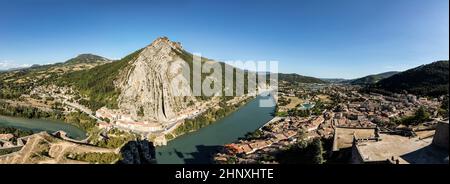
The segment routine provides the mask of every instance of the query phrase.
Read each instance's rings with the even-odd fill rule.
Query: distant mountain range
[[[6,69],[0,69],[0,72],[4,72],[20,70],[39,69],[57,66],[61,66],[66,65],[66,66],[70,65],[83,64],[103,64],[108,62],[112,62],[113,60],[100,56],[92,54],[81,54],[64,62],[60,63],[42,65],[38,64],[34,64],[29,67],[12,68]]]
[[[359,78],[354,79],[334,78],[320,78],[320,80],[330,83],[341,84],[361,85],[366,85],[373,84],[385,78],[387,78],[398,73],[400,73],[396,71],[392,71],[388,72],[384,72],[384,73],[370,75]]]
[[[15,68],[1,69],[0,68],[0,72],[7,72],[11,71],[24,69],[29,68],[31,67],[15,67]]]
[[[345,81],[348,81],[348,79],[338,78],[320,78],[320,80],[330,83],[341,83]]]
[[[437,61],[430,64],[422,65],[418,67],[393,75],[387,78],[383,79],[376,83],[369,86],[369,88],[373,89],[398,93],[402,93],[406,92],[418,95],[429,96],[437,96],[444,95],[449,93],[449,60],[445,61]]]
[[[357,85],[365,86],[366,90],[374,91],[384,93],[409,93],[424,96],[434,96],[449,95],[449,63],[448,59],[443,61],[438,61],[401,72],[393,71],[376,74],[354,79],[347,80],[343,79],[320,79],[330,83]]]
[[[279,73],[278,78],[280,80],[286,81],[292,83],[328,83],[328,82],[317,78],[306,76],[304,76],[297,74],[294,73],[288,74]]]
[[[393,71],[389,71],[391,72],[386,72],[367,76],[355,79],[343,81],[341,82],[355,85],[367,85],[374,84],[378,82],[383,79],[390,77],[396,74],[400,73],[401,72]]]
[[[179,43],[170,41],[166,38],[159,38],[149,46],[139,50],[117,61],[113,61],[104,57],[92,54],[81,54],[64,62],[48,65],[34,65],[30,67],[5,70],[0,70],[1,73],[16,71],[22,71],[7,77],[14,79],[25,81],[21,85],[31,82],[35,85],[40,84],[39,80],[45,79],[47,81],[57,79],[55,83],[62,85],[67,85],[75,87],[82,93],[90,97],[91,103],[99,104],[94,106],[101,106],[111,104],[116,107],[119,100],[123,102],[125,97],[118,99],[127,87],[120,85],[125,85],[130,76],[134,72],[144,72],[135,69],[138,62],[143,62],[141,69],[147,67],[146,63],[150,63],[156,65],[148,68],[151,73],[145,73],[136,74],[136,81],[140,77],[154,77],[163,79],[165,75],[155,69],[164,63],[169,62],[174,58],[179,58],[192,65],[192,55],[181,48]],[[288,74],[279,73],[278,79],[292,83],[336,83],[366,86],[369,89],[390,92],[400,93],[407,92],[415,94],[434,96],[448,94],[449,76],[449,65],[448,61],[439,61],[424,65],[402,72],[393,71],[376,74],[349,80],[337,78],[328,78],[321,79],[292,73]],[[164,104],[173,99],[165,99],[159,104],[141,104],[137,106],[129,105],[125,108],[139,109],[143,107],[155,106],[151,108],[145,109],[148,114],[157,114],[155,119],[165,119],[167,108],[174,104]],[[29,87],[16,86],[18,84],[10,84],[11,87],[17,88],[23,91]],[[206,58],[202,58],[202,62],[211,63],[215,61]],[[158,85],[161,83],[166,83],[169,81],[161,81],[147,85]],[[166,92],[152,91],[156,94],[161,94]],[[176,107],[184,107],[185,105],[173,105]],[[136,85],[140,90],[144,86]],[[160,111],[160,109],[166,109],[159,112],[155,113],[152,111]],[[135,102],[130,100],[130,104],[135,104]],[[143,57],[148,57],[153,59],[146,59]],[[154,79],[148,78],[149,82]],[[163,56],[167,58],[159,59]],[[147,89],[149,92],[153,89]],[[132,94],[138,94],[136,91]],[[156,106],[165,106],[164,108]]]

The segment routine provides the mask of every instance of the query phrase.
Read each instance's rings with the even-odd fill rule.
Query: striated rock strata
[[[119,108],[125,111],[131,115],[133,119],[139,119],[148,121],[167,122],[177,117],[179,112],[190,104],[195,101],[195,97],[189,96],[184,97],[177,94],[180,92],[185,92],[185,94],[190,92],[189,79],[184,77],[182,67],[188,67],[187,62],[182,59],[178,53],[182,52],[182,48],[179,43],[171,42],[166,37],[156,39],[153,43],[142,50],[137,59],[131,62],[131,66],[123,77],[118,82],[118,87],[121,91],[119,98]]]

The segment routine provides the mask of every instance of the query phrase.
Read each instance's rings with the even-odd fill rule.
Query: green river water
[[[275,107],[275,104],[271,96],[259,96],[228,116],[206,127],[199,130],[179,137],[172,141],[168,142],[168,146],[158,147],[156,149],[156,153],[157,163],[162,164],[178,164],[191,163],[196,164],[211,163],[211,156],[220,149],[222,145],[235,141],[239,138],[244,136],[248,132],[256,130],[272,119]],[[272,107],[260,107],[260,100],[268,100]]]
[[[248,132],[256,130],[273,118],[275,106],[272,96],[259,96],[226,117],[206,127],[199,130],[179,137],[174,140],[169,142],[167,146],[157,147],[156,152],[157,163],[162,164],[206,163],[211,163],[212,154],[218,151],[222,145],[235,141],[239,138],[244,136]],[[57,121],[0,116],[0,127],[12,127],[31,130],[35,132],[46,131],[50,133],[60,130],[67,132],[69,137],[80,140],[86,138],[86,133],[82,130],[72,125],[63,122]],[[260,107],[261,100],[265,100],[270,103],[270,107]]]
[[[52,133],[61,130],[65,131],[67,133],[68,137],[79,140],[86,138],[86,132],[75,126],[65,123],[61,121],[46,120],[36,119],[30,119],[14,117],[2,116],[0,114],[0,127],[15,127],[13,128],[32,130],[33,132],[37,132],[46,131],[50,133]]]

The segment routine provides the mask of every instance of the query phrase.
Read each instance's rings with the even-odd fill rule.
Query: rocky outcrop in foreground
[[[122,159],[118,162],[121,164],[151,164],[156,163],[155,158],[155,148],[152,143],[144,140],[142,141],[131,141],[127,143],[124,147],[122,147],[120,152],[122,156]]]

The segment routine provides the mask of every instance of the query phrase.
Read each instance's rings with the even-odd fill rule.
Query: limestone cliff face
[[[129,64],[131,65],[117,82],[118,87],[121,91],[119,98],[119,108],[131,114],[134,119],[157,121],[163,123],[175,119],[179,114],[180,110],[186,108],[188,104],[194,102],[195,98],[191,96],[185,97],[178,95],[179,92],[190,93],[190,86],[187,78],[182,75],[182,67],[188,66],[186,62],[182,60],[177,53],[182,51],[182,47],[179,43],[173,42],[164,37],[157,39],[150,45],[143,49],[137,58]]]

